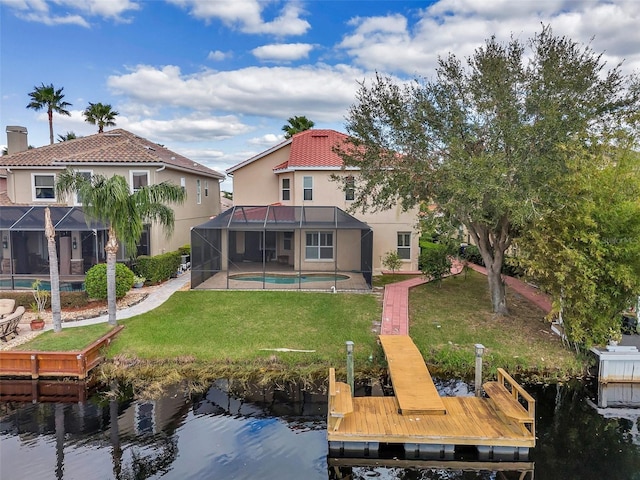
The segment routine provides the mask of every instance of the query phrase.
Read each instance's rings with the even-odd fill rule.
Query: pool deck
[[[321,290],[330,291],[332,286],[335,286],[337,291],[370,291],[370,290],[361,274],[349,272],[337,272],[337,275],[343,275],[348,277],[347,279],[335,281],[321,281],[279,284],[259,281],[235,280],[231,278],[231,276],[239,274],[262,276],[262,271],[231,271],[227,286],[227,272],[223,271],[216,274],[195,288],[199,290],[227,289],[238,290],[302,290],[317,291]],[[279,270],[271,271],[271,269],[267,269],[266,275],[272,274],[280,276],[287,273],[294,276],[298,273],[290,270],[286,272]],[[306,271],[301,274],[306,275],[314,275],[333,276],[334,272],[310,272]]]

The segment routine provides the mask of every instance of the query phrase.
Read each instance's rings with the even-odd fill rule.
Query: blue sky
[[[54,135],[72,131],[81,136],[96,133],[97,127],[85,123],[81,113],[89,102],[109,103],[119,114],[116,126],[134,132],[221,172],[282,140],[282,125],[293,115],[306,115],[317,127],[344,131],[344,120],[360,83],[372,78],[376,71],[405,81],[419,76],[432,77],[438,56],[454,53],[463,59],[492,35],[505,42],[512,35],[524,41],[549,23],[556,33],[588,43],[613,66],[622,60],[625,73],[640,72],[640,0],[553,0],[326,1],[223,0],[0,0],[0,145],[6,143],[5,126],[26,125],[31,146],[48,145],[47,114],[26,109],[29,91],[43,83],[64,88],[65,100],[71,103],[71,117],[54,116]],[[231,190],[231,180],[226,180],[222,189]]]

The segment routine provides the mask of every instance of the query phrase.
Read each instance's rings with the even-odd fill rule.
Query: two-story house
[[[273,270],[277,264],[284,264],[299,272],[325,271],[340,272],[360,272],[367,277],[384,270],[383,259],[388,252],[397,252],[403,261],[401,270],[414,271],[418,270],[419,236],[417,229],[418,209],[403,212],[400,206],[381,212],[351,212],[350,208],[355,200],[358,169],[344,168],[341,157],[334,152],[334,147],[345,141],[346,135],[333,130],[306,130],[267,150],[228,169],[227,174],[233,177],[233,191],[234,211],[221,214],[220,218],[212,220],[206,228],[222,228],[230,233],[221,236],[221,263],[214,268],[225,270],[246,262],[262,262],[270,264],[264,270]],[[347,177],[347,187],[331,178],[333,176]],[[323,217],[327,220],[321,223],[316,217]],[[291,218],[286,228],[285,218]],[[348,188],[352,181],[355,188]]]
[[[26,127],[7,127],[8,155],[0,157],[0,169],[4,169],[4,191],[0,191],[0,284],[4,289],[30,285],[34,277],[48,274],[48,259],[46,239],[44,235],[44,207],[49,206],[55,229],[62,284],[79,285],[87,269],[105,258],[104,247],[106,240],[106,226],[95,223],[88,226],[78,198],[57,198],[55,188],[57,174],[68,167],[89,176],[99,174],[108,177],[119,174],[128,180],[132,192],[141,187],[167,181],[186,189],[188,199],[181,205],[174,205],[175,227],[173,234],[169,238],[161,227],[153,224],[148,225],[140,241],[137,254],[154,255],[173,250],[190,242],[190,228],[220,213],[220,183],[224,175],[148,140],[122,129],[113,130],[37,148],[28,149]],[[125,261],[129,256],[122,246],[117,259]]]

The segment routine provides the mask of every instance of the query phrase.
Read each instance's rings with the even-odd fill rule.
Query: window
[[[398,232],[397,237],[397,252],[399,257],[404,260],[410,260],[411,256],[411,232]]]
[[[133,193],[141,189],[141,188],[149,185],[149,171],[130,171],[130,182]]]
[[[290,179],[288,178],[283,178],[282,181],[282,199],[283,201],[290,200]]]
[[[303,199],[306,200],[312,200],[313,198],[313,177],[308,176],[304,176],[306,177],[303,177]]]
[[[283,250],[290,251],[292,246],[292,244],[293,232],[284,232],[283,245]]]
[[[204,183],[204,189],[205,197],[208,197],[209,192],[208,181],[209,180],[205,180]]]
[[[197,204],[201,204],[201,181],[202,180],[198,179],[196,181],[196,202]]]
[[[55,199],[55,174],[32,174],[33,194],[34,200],[51,200]]]
[[[333,260],[333,232],[307,232],[306,237],[305,260]]]
[[[345,191],[345,200],[349,201],[353,201],[355,197],[355,180],[353,176],[349,176],[346,180]]]
[[[183,191],[183,193],[186,189],[186,181],[185,177],[181,177],[180,180],[180,185]]]
[[[92,172],[90,171],[77,171],[76,173],[84,178],[89,181],[90,181],[92,176]],[[76,194],[76,199],[75,197],[76,205],[82,205],[82,203],[77,193]]]

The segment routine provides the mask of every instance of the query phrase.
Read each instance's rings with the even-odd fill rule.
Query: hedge
[[[180,266],[181,260],[181,255],[179,251],[175,251],[153,256],[139,256],[136,260],[136,268],[138,275],[145,277],[148,282],[155,284],[167,280],[177,272]]]

